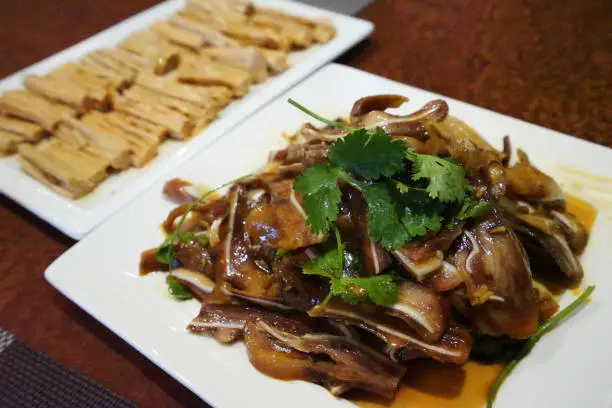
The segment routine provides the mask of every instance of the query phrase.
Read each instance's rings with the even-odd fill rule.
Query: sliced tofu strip
[[[129,167],[131,163],[130,152],[130,147],[128,143],[120,137],[111,133],[106,132],[100,128],[72,118],[67,118],[62,121],[80,132],[88,141],[88,145],[105,152],[104,156],[109,158],[112,167],[119,170]]]
[[[104,53],[104,50],[99,50],[86,56],[81,61],[81,63],[86,66],[96,66],[106,70],[114,72],[117,75],[122,78],[126,85],[131,83],[138,71],[130,66]]]
[[[152,25],[151,29],[155,31],[168,40],[177,44],[196,50],[205,46],[206,42],[202,35],[167,23],[158,22]]]
[[[210,115],[211,110],[204,109],[189,102],[168,96],[138,85],[135,85],[122,94],[128,99],[162,105],[170,109],[177,111],[186,116],[195,119]]]
[[[254,8],[250,1],[242,0],[187,0],[187,4],[201,9],[206,12],[213,14],[223,14],[236,16],[236,18],[250,14]]]
[[[18,134],[20,136],[26,141],[31,142],[36,142],[42,139],[45,133],[44,129],[40,126],[36,124],[15,118],[0,115],[0,130],[7,132]]]
[[[245,22],[236,22],[224,20],[213,14],[206,13],[194,6],[188,5],[181,15],[197,21],[200,26],[204,26],[215,29],[245,45],[253,45],[273,49],[287,49],[289,45],[288,41],[278,33],[271,28],[258,26]]]
[[[313,38],[316,42],[323,43],[329,42],[336,34],[336,30],[331,21],[327,19],[309,19],[302,17],[285,13],[280,10],[262,7],[256,7],[255,10],[254,15],[264,15],[284,21],[291,21],[304,26],[310,28]]]
[[[100,105],[93,99],[88,96],[85,89],[71,81],[61,78],[56,78],[48,76],[30,76],[25,79],[25,85],[27,89],[33,92],[52,100],[64,103],[80,112],[84,112],[90,109],[94,109]]]
[[[113,88],[118,90],[123,89],[131,83],[131,79],[133,79],[133,75],[128,77],[99,63],[96,59],[91,58],[89,55],[79,61],[79,66],[92,75],[105,80],[112,84]]]
[[[20,156],[19,160],[24,170],[35,178],[51,188],[55,191],[71,198],[78,198],[92,191],[95,185],[92,181],[82,178],[77,169],[73,168],[69,163],[56,159],[52,156],[42,152],[28,144],[21,144],[18,149]]]
[[[181,64],[177,71],[177,79],[182,82],[204,85],[220,85],[228,87],[232,89],[234,95],[239,96],[243,96],[247,93],[249,85],[253,82],[249,73],[240,68],[233,67],[216,62],[209,58],[202,56],[196,60]]]
[[[121,112],[114,111],[106,114],[106,120],[127,132],[132,133],[142,138],[157,144],[161,142],[167,137],[169,130],[164,127],[145,120],[140,119],[134,116],[127,115]]]
[[[205,48],[200,51],[201,54],[214,59],[224,64],[241,68],[247,71],[253,78],[255,82],[260,83],[265,81],[268,77],[267,61],[263,53],[259,50],[253,47],[242,47],[238,48],[228,47],[216,47],[212,48]]]
[[[167,128],[170,132],[170,136],[176,139],[184,139],[190,136],[194,130],[195,124],[191,120],[177,112],[159,105],[152,104],[134,101],[124,97],[121,97],[116,101],[115,108],[119,111]]]
[[[86,94],[90,99],[94,100],[96,105],[94,108],[100,110],[107,110],[110,105],[110,101],[115,91],[114,85],[108,80],[98,77],[77,64],[69,63],[58,68],[49,73],[47,77],[60,79],[74,84],[85,90]]]
[[[131,52],[121,48],[117,48],[113,49],[106,49],[98,50],[88,55],[89,56],[110,67],[118,71],[126,74],[130,71],[134,76],[141,71],[148,71],[152,70],[154,65],[152,62],[138,54]]]
[[[125,131],[121,128],[115,126],[107,120],[105,114],[93,112],[93,113],[83,116],[82,121],[86,124],[99,129],[107,133],[123,139],[129,144],[132,156],[132,164],[137,167],[142,167],[154,157],[157,155],[157,149],[158,143],[149,139],[140,138],[139,136]]]
[[[110,162],[103,158],[90,155],[59,139],[52,138],[38,145],[38,151],[64,163],[68,163],[74,168],[78,169],[80,176],[85,179],[97,184],[107,178],[108,174],[107,170],[110,166]]]
[[[0,112],[18,117],[38,124],[46,130],[51,131],[57,126],[63,117],[72,117],[77,113],[66,105],[55,103],[37,94],[24,90],[16,90],[5,93],[0,99]]]
[[[89,144],[88,138],[83,135],[80,131],[64,123],[60,123],[53,135],[56,138],[78,149],[81,149],[85,147]]]
[[[213,27],[203,24],[198,21],[197,16],[181,13],[173,16],[169,21],[172,25],[197,34],[201,37],[204,46],[221,47],[240,47],[240,43],[237,41],[225,35],[220,31]]]
[[[231,100],[231,91],[224,87],[201,87],[182,84],[170,78],[163,78],[148,74],[143,73],[137,76],[135,83],[151,90],[192,103],[205,109],[209,109],[224,106]]]
[[[289,68],[288,61],[287,63],[288,55],[286,52],[278,50],[273,50],[262,48],[257,49],[262,52],[266,59],[268,68],[271,73],[276,74],[283,72]]]
[[[20,135],[2,130],[0,130],[0,156],[4,156],[13,154],[17,152],[17,148],[19,144],[24,142],[24,139]]]
[[[290,20],[282,19],[269,15],[258,13],[254,13],[248,21],[257,26],[272,28],[288,41],[291,47],[296,48],[306,48],[311,46],[314,40],[311,30],[305,26]]]
[[[148,72],[152,72],[158,75],[162,75],[176,68],[180,60],[179,54],[167,38],[155,30],[148,29],[131,35],[119,44],[120,50],[115,50],[123,54],[120,58],[125,58],[131,66],[141,65],[136,71]]]

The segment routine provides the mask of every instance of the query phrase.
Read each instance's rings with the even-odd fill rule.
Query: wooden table
[[[612,147],[612,3],[605,0],[569,0],[562,6],[553,0],[526,2],[518,0],[413,0],[378,0],[362,11],[361,16],[377,24],[374,35],[339,60],[344,63],[387,77]],[[19,336],[24,342],[145,407],[206,406],[203,402],[53,289],[43,278],[44,269],[75,242],[4,197],[0,197],[0,326]],[[155,3],[151,0],[64,0],[60,1],[0,0],[0,76],[4,76],[77,42]]]

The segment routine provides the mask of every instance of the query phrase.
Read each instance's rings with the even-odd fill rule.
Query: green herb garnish
[[[332,143],[328,153],[329,164],[317,163],[295,179],[294,190],[302,195],[307,222],[314,233],[327,233],[337,218],[342,194],[337,181],[342,180],[361,191],[368,205],[367,224],[370,237],[389,251],[400,248],[409,240],[445,226],[444,220],[461,220],[485,214],[491,211],[492,207],[488,202],[474,201],[471,197],[472,188],[462,167],[451,159],[409,151],[403,142],[395,140],[380,128],[373,131],[362,129],[354,129],[344,124],[325,119],[290,99],[290,103],[311,116],[329,125],[341,127],[351,133]],[[412,165],[409,171],[408,161]]]
[[[505,380],[522,359],[528,355],[536,344],[542,337],[560,324],[583,304],[584,304],[595,289],[595,285],[591,285],[586,288],[584,292],[569,305],[543,323],[533,335],[529,337],[524,345],[518,353],[514,360],[506,364],[494,382],[489,391],[487,401],[487,408],[492,408],[499,389]]]
[[[364,278],[344,277],[344,270],[345,248],[341,240],[338,230],[334,225],[333,229],[335,233],[337,244],[337,248],[329,251],[323,255],[308,262],[303,268],[303,273],[309,275],[316,275],[330,279],[330,291],[320,306],[324,307],[332,296],[337,296],[349,304],[354,304],[362,301],[366,299],[377,305],[390,305],[396,302],[397,296],[397,285],[393,276],[389,274],[382,274],[377,276]]]
[[[186,288],[170,275],[167,275],[166,281],[168,286],[168,290],[170,294],[174,299],[182,301],[192,299],[193,297],[191,293]]]
[[[456,202],[461,202],[466,198],[466,194],[471,191],[471,185],[467,179],[464,169],[457,163],[449,159],[432,155],[420,154],[409,151],[406,157],[412,162],[413,168],[412,180],[416,181],[421,180],[427,180],[428,182],[426,189],[431,198],[437,199],[443,203]]]

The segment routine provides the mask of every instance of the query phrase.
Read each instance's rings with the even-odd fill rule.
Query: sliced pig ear
[[[524,339],[534,333],[538,325],[538,307],[537,298],[532,285],[532,276],[526,253],[517,236],[507,223],[498,215],[493,213],[464,232],[458,250],[453,256],[455,266],[460,270],[465,272],[465,285],[454,291],[453,302],[454,306],[465,313],[476,331],[494,336],[505,335]]]
[[[323,333],[296,334],[261,321],[250,321],[246,326],[245,340],[251,362],[259,370],[276,378],[301,379],[325,385],[340,393],[355,388],[373,392],[388,398],[394,395],[399,383],[405,372],[405,368],[391,361],[383,355],[342,335]],[[279,353],[279,349],[291,350]],[[326,358],[316,358],[316,356],[326,356]]]
[[[446,102],[442,100],[435,100],[426,104],[419,110],[407,115],[395,115],[387,113],[384,110],[388,108],[395,108],[400,106],[408,99],[399,95],[377,95],[360,99],[354,105],[351,114],[351,125],[358,128],[364,128],[372,130],[379,127],[392,136],[408,136],[423,140],[427,138],[427,131],[425,125],[430,122],[439,122],[445,119],[448,115],[449,108]]]

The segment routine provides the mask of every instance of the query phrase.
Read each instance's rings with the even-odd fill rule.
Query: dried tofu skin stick
[[[78,111],[83,112],[96,107],[97,105],[96,101],[90,98],[87,94],[86,90],[70,81],[62,78],[55,78],[47,76],[30,76],[25,79],[25,85],[27,89],[33,92],[52,100],[62,102]]]
[[[82,121],[86,124],[90,125],[114,136],[119,137],[127,142],[130,147],[133,165],[139,167],[143,166],[154,157],[156,156],[158,143],[147,138],[141,138],[137,135],[125,131],[121,128],[116,126],[110,121],[108,121],[105,114],[97,113],[93,113],[83,117]]]
[[[152,29],[168,40],[177,44],[196,50],[206,45],[205,39],[200,34],[166,23],[160,23],[162,22],[153,24]]]
[[[263,54],[267,61],[267,65],[270,72],[274,74],[278,74],[288,69],[289,67],[287,60],[289,55],[285,52],[277,50],[273,50],[262,48],[257,48]]]
[[[246,70],[253,78],[256,83],[264,82],[268,77],[267,61],[263,53],[255,47],[217,47],[201,49],[200,53],[205,56],[212,58],[224,64],[234,66]]]
[[[203,85],[220,85],[228,87],[232,89],[234,95],[241,96],[246,94],[249,86],[252,82],[252,79],[248,72],[241,69],[221,64],[205,57],[202,57],[198,59],[181,65],[177,71],[177,75],[178,81]]]
[[[110,161],[97,157],[93,157],[89,155],[69,144],[57,139],[51,139],[39,145],[38,149],[42,154],[50,155],[54,160],[58,160],[64,163],[68,163],[74,168],[78,169],[81,177],[94,183],[97,184],[104,180],[108,176],[107,169],[110,165]]]
[[[197,119],[206,115],[211,110],[207,110],[189,102],[162,94],[143,87],[139,85],[134,85],[123,94],[123,96],[129,99],[137,101],[163,105],[168,108],[176,111],[190,118]]]
[[[87,56],[79,61],[79,66],[90,75],[106,80],[116,89],[122,89],[131,83],[130,78],[99,63],[96,59]]]
[[[188,5],[202,10],[204,12],[212,14],[217,14],[233,16],[238,19],[252,13],[253,9],[253,5],[250,1],[238,0],[187,0]]]
[[[65,123],[82,134],[88,140],[88,146],[90,146],[104,152],[104,156],[109,158],[113,168],[118,169],[124,169],[130,166],[131,162],[129,145],[126,141],[115,135],[107,132],[100,128],[75,119],[63,119]]]
[[[156,92],[192,103],[198,106],[206,109],[213,108],[228,102],[231,98],[231,92],[225,88],[225,91],[206,87],[198,87],[180,83],[170,78],[164,78],[142,73],[137,77],[135,83]]]
[[[24,142],[24,139],[20,135],[2,130],[0,130],[0,156],[4,156],[11,155],[17,152],[18,145]]]
[[[116,111],[106,114],[106,120],[112,123],[113,125],[118,127],[129,133],[132,133],[142,138],[158,144],[164,140],[167,136],[169,131],[166,127],[144,120],[138,118],[134,116],[127,115],[121,112]]]
[[[313,35],[311,30],[305,26],[290,20],[282,19],[268,15],[255,13],[249,20],[249,22],[257,26],[268,27],[273,29],[286,39],[292,48],[299,48],[301,49],[310,47],[314,40]]]
[[[311,29],[311,33],[315,42],[324,43],[328,42],[336,36],[336,30],[331,21],[327,19],[310,19],[285,13],[279,10],[261,7],[256,7],[255,10],[254,15],[264,15],[273,18],[286,21],[291,21],[309,28]]]
[[[72,117],[77,113],[66,105],[55,103],[37,94],[23,90],[17,90],[5,93],[0,99],[0,112],[18,117],[38,124],[46,130],[51,131],[58,125],[63,117]]]
[[[149,121],[160,126],[167,128],[170,132],[170,136],[176,139],[185,139],[191,135],[195,125],[191,120],[177,112],[161,106],[139,102],[122,97],[118,99],[116,106],[117,110],[126,114],[131,115],[143,120]]]
[[[27,172],[50,187],[54,186],[53,190],[64,193],[73,198],[79,197],[92,191],[96,184],[89,180],[81,178],[78,171],[64,161],[55,159],[52,155],[46,154],[27,144],[19,145],[20,159],[25,160],[26,166],[22,161],[22,165]]]
[[[212,26],[205,24],[192,15],[181,13],[173,16],[168,22],[172,25],[189,31],[199,35],[203,42],[203,46],[222,47],[239,47],[241,43],[227,36],[217,29]]]
[[[143,71],[151,70],[154,64],[147,59],[136,53],[131,52],[121,48],[117,48],[113,49],[105,49],[96,51],[89,55],[104,64],[120,72],[127,74],[128,71],[132,73],[132,79],[138,72]]]
[[[26,141],[31,142],[36,142],[42,139],[46,131],[40,126],[36,124],[15,118],[0,115],[0,130],[7,132],[18,134],[20,136]]]

